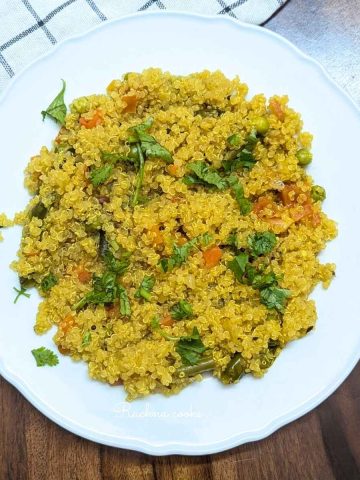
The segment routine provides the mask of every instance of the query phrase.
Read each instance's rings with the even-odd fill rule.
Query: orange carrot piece
[[[74,327],[75,323],[75,319],[73,315],[69,314],[64,317],[64,319],[60,322],[59,326],[63,333],[66,334],[67,334],[70,329]]]
[[[99,125],[103,122],[103,117],[101,112],[98,108],[91,119],[85,119],[84,117],[80,117],[79,122],[79,123],[87,129],[90,129],[95,127]]]
[[[179,169],[178,165],[172,164],[170,164],[167,168],[168,173],[172,176],[175,177],[177,177],[179,173]]]
[[[162,326],[172,326],[174,324],[174,320],[172,318],[169,314],[166,314],[161,320],[160,322]]]
[[[153,243],[156,245],[163,245],[164,243],[164,238],[162,233],[159,228],[159,226],[160,225],[156,224],[151,227],[150,227],[149,231],[153,234]]]
[[[211,268],[219,264],[220,261],[222,256],[222,251],[218,246],[214,246],[209,248],[203,252],[203,256],[205,267],[210,268]]]
[[[77,270],[77,274],[78,278],[81,283],[89,283],[92,278],[92,274],[86,270],[81,267],[80,266]]]
[[[136,111],[138,99],[136,95],[126,95],[122,96],[122,99],[127,105],[123,110],[124,113],[136,113]]]
[[[285,117],[285,113],[281,104],[280,102],[274,99],[271,99],[269,103],[269,108],[272,113],[282,122],[284,121]]]

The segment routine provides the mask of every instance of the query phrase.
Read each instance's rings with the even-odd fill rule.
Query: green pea
[[[254,120],[253,124],[257,132],[262,135],[265,135],[269,129],[270,125],[268,119],[265,117],[256,117]]]
[[[318,185],[314,185],[311,189],[311,196],[312,198],[315,202],[320,201],[324,201],[326,197],[326,192],[324,188]]]
[[[312,153],[307,149],[303,148],[299,150],[298,150],[296,154],[297,159],[300,166],[306,166],[311,163],[312,159]]]

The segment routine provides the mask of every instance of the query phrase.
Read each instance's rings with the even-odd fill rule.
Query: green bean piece
[[[325,200],[326,196],[326,192],[324,188],[318,185],[314,185],[311,189],[311,195],[312,199],[316,202],[319,201],[321,202]]]
[[[221,377],[222,383],[229,384],[234,383],[241,379],[245,375],[245,371],[247,367],[247,363],[240,353],[236,353],[230,361],[227,366]]]
[[[214,360],[212,359],[205,359],[196,365],[191,365],[183,367],[179,369],[179,373],[184,373],[186,377],[189,377],[209,371],[213,370],[214,369],[216,365]]]
[[[308,149],[304,148],[303,148],[299,150],[298,150],[296,154],[297,159],[300,166],[306,166],[311,163],[312,159],[312,154]]]
[[[276,356],[272,354],[269,350],[268,350],[261,354],[260,355],[260,368],[266,370],[264,369],[268,369],[274,362],[276,358]]]

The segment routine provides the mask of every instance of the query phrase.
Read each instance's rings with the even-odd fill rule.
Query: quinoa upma
[[[261,94],[247,99],[248,87],[237,79],[229,80],[220,72],[205,71],[185,76],[174,76],[157,69],[147,69],[142,74],[130,73],[110,83],[106,94],[83,97],[73,101],[67,114],[60,95],[45,113],[63,124],[50,151],[46,146],[30,162],[26,170],[25,184],[33,196],[23,216],[23,235],[18,258],[13,264],[23,286],[35,285],[44,298],[39,307],[35,328],[37,334],[43,334],[55,325],[57,329],[54,339],[60,353],[88,363],[90,377],[115,385],[123,384],[130,400],[153,392],[176,393],[208,370],[226,385],[236,382],[245,374],[263,375],[289,341],[303,337],[314,327],[316,320],[315,303],[307,298],[319,281],[327,288],[334,274],[334,264],[320,264],[317,255],[336,234],[336,225],[321,210],[326,191],[314,183],[304,168],[311,162],[311,134],[303,132],[300,116],[289,107],[287,97],[274,96],[268,100]]]

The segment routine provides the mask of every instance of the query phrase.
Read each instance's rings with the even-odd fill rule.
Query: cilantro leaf
[[[137,298],[143,298],[147,301],[150,301],[151,297],[151,293],[155,284],[155,279],[154,275],[150,276],[145,275],[138,289],[135,294],[136,299]]]
[[[245,143],[236,153],[231,159],[223,161],[223,167],[226,172],[234,172],[242,168],[249,170],[252,169],[256,162],[256,158],[254,156],[253,151],[258,140],[257,133],[254,129],[248,136]],[[231,145],[235,145],[234,143],[230,143],[229,139],[235,136],[230,136],[228,141]]]
[[[237,234],[236,230],[232,230],[228,236],[224,244],[225,245],[232,247],[235,249],[238,249],[238,241]]]
[[[198,364],[201,359],[204,352],[205,352],[206,348],[201,339],[198,329],[195,326],[191,335],[189,336],[182,336],[178,341],[175,348],[177,353],[181,356],[182,361],[184,365],[194,365]]]
[[[241,214],[245,215],[249,214],[252,209],[252,205],[251,201],[244,197],[244,191],[243,187],[239,181],[236,176],[232,175],[227,178],[228,183],[231,188],[237,202],[239,206]]]
[[[101,159],[105,162],[113,165],[117,163],[117,162],[125,159],[126,158],[122,155],[118,153],[113,153],[102,151],[101,154]]]
[[[191,318],[193,315],[192,305],[188,302],[185,300],[180,300],[179,302],[172,306],[170,310],[171,316],[173,319],[177,320],[181,320],[185,318]]]
[[[242,253],[236,256],[232,260],[227,263],[228,268],[233,271],[234,274],[236,278],[239,282],[242,282],[242,279],[246,270],[247,264],[248,266],[249,256],[245,253],[240,252]]]
[[[287,298],[291,296],[291,292],[289,290],[281,288],[277,286],[272,286],[264,288],[260,292],[260,302],[270,309],[275,309],[282,313],[284,312],[284,310]]]
[[[248,237],[248,244],[250,249],[253,256],[257,257],[261,255],[265,255],[271,252],[275,246],[277,241],[276,235],[272,232],[266,231],[268,232],[258,232]]]
[[[44,292],[48,292],[52,287],[58,283],[58,279],[57,278],[54,274],[50,273],[42,279],[41,283],[41,287]]]
[[[179,246],[175,244],[173,246],[173,252],[170,258],[162,258],[159,263],[162,270],[165,273],[172,270],[174,267],[178,267],[182,265],[187,259],[191,252],[197,245],[201,241],[205,241],[209,240],[207,232],[206,234],[198,236],[187,242],[183,245]]]
[[[83,335],[82,342],[81,346],[84,347],[88,346],[91,342],[91,333],[92,332],[88,331]]]
[[[277,277],[273,271],[269,271],[271,272],[264,274],[260,274],[256,273],[252,278],[248,276],[250,282],[253,287],[260,290],[270,286],[277,285],[278,278]]]
[[[44,121],[45,117],[49,116],[61,125],[63,125],[66,117],[67,110],[66,106],[64,102],[64,95],[66,87],[66,84],[64,80],[62,80],[63,86],[59,93],[51,103],[45,111],[44,109],[41,113]]]
[[[130,254],[129,252],[123,253],[122,257],[118,260],[109,249],[106,249],[106,250],[103,255],[104,261],[108,269],[118,275],[123,275],[129,266],[130,262],[129,258]]]
[[[172,267],[175,266],[179,266],[183,264],[187,259],[191,252],[195,247],[196,246],[198,241],[198,237],[195,237],[195,238],[187,242],[183,245],[179,246],[175,244],[173,247],[173,253],[171,257],[170,258],[170,264]]]
[[[38,367],[49,366],[55,366],[59,363],[58,356],[52,351],[44,347],[41,347],[37,349],[33,349],[31,352],[35,359],[36,363]]]
[[[129,299],[126,291],[124,287],[119,285],[118,288],[118,292],[120,304],[120,311],[121,315],[128,316],[128,318],[131,314],[131,307]]]
[[[231,146],[238,146],[241,142],[241,138],[239,134],[233,134],[227,138],[227,143]]]
[[[88,293],[71,308],[74,310],[78,310],[90,304],[96,305],[97,304],[113,303],[117,296],[117,289],[118,285],[116,279],[116,273],[112,272],[106,272],[100,277],[94,277],[93,284],[93,290]]]
[[[92,169],[90,173],[90,179],[92,184],[96,187],[105,182],[109,179],[113,171],[113,166],[109,164],[107,164],[103,166],[95,169]]]
[[[15,287],[13,287],[13,289],[17,294],[13,302],[15,305],[20,297],[21,296],[23,296],[27,298],[30,298],[30,294],[25,292],[27,289],[23,287],[22,286],[20,290]]]
[[[226,180],[221,177],[216,170],[210,167],[209,165],[202,161],[196,161],[188,164],[187,166],[189,170],[191,170],[192,174],[186,175],[184,176],[183,181],[188,186],[199,184],[209,186],[214,186],[220,190],[224,190],[227,186]]]
[[[132,136],[128,139],[129,143],[140,143],[141,149],[146,158],[160,158],[168,163],[172,163],[173,161],[172,157],[169,151],[164,147],[151,135],[147,132],[151,127],[153,123],[153,120],[150,116],[144,123],[130,128]]]

